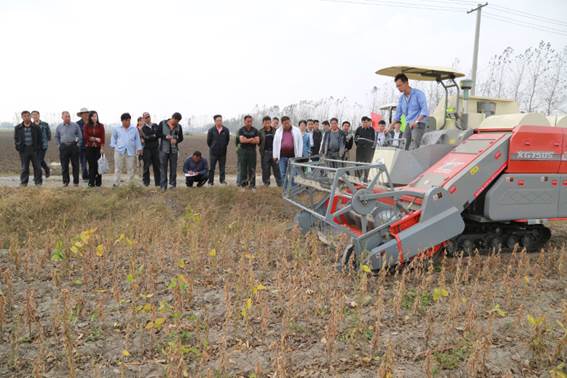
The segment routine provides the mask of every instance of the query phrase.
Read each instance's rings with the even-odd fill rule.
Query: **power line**
[[[433,10],[453,12],[457,12],[459,13],[463,12],[465,8],[448,7],[444,6],[433,5],[429,5],[426,3],[413,3],[393,1],[379,1],[351,0],[320,0],[320,1],[332,3],[340,3],[362,5],[368,6],[389,7],[412,9],[429,10]]]
[[[377,0],[320,0],[320,1],[332,3],[340,3],[369,6],[400,8],[423,10],[428,10],[460,13],[467,10],[460,4],[469,4],[475,2],[464,0],[429,0],[417,3],[413,1]],[[500,14],[486,13],[487,18],[493,20],[531,29],[563,36],[567,36],[567,30],[557,29],[557,28],[513,18],[506,17]],[[506,13],[516,13],[518,17],[522,17],[527,18],[531,17],[549,20],[553,20],[545,17],[533,15],[529,13],[512,9],[512,8],[499,7],[497,8],[506,9]],[[562,21],[554,20],[556,24]],[[532,21],[541,22],[533,18]],[[501,12],[504,10],[498,10]]]
[[[487,18],[501,22],[507,23],[526,28],[530,28],[536,30],[563,36],[567,36],[567,30],[556,29],[539,24],[531,23],[520,20],[505,17],[487,12],[486,15]]]
[[[371,4],[380,4],[396,6],[404,7],[405,6],[414,6],[445,9],[460,10],[464,9],[465,5],[468,1],[458,0],[454,1],[462,1],[462,3],[455,3],[452,1],[448,2],[445,0],[429,0],[425,1],[409,0],[395,1],[397,0],[357,0],[359,1]]]
[[[531,13],[514,9],[496,5],[491,5],[491,8],[496,11],[508,14],[513,14],[517,16],[527,18],[536,21],[544,22],[554,24],[560,26],[567,26],[567,21],[536,15]]]

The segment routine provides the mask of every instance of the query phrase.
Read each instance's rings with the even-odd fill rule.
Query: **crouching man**
[[[192,156],[188,157],[184,162],[183,171],[186,177],[186,185],[192,188],[195,182],[198,188],[202,186],[208,181],[208,163],[206,159],[202,158],[202,155],[200,151],[195,151]]]

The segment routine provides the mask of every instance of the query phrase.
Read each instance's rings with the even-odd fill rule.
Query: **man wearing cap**
[[[79,158],[83,180],[89,180],[88,167],[86,157],[86,148],[84,143],[81,143],[80,151],[79,154]],[[88,122],[89,110],[83,106],[77,114],[81,119],[76,122],[80,129],[82,135],[84,127]]]
[[[156,187],[160,186],[160,172],[159,149],[158,128],[158,124],[152,123],[150,114],[147,112],[143,112],[143,120],[144,124],[141,129],[141,136],[143,139],[143,183],[146,187],[150,185],[150,165],[152,166],[154,181]]]

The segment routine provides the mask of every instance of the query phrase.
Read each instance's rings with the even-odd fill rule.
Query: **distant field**
[[[20,167],[20,163],[18,154],[14,147],[13,132],[9,130],[4,130],[0,132],[0,174],[5,175],[14,175],[19,173]],[[182,153],[183,159],[197,150],[201,151],[208,158],[208,148],[206,144],[206,135],[186,135],[184,140],[180,145]],[[232,139],[229,149],[227,159],[227,173],[232,174],[236,174],[236,156],[234,143]],[[47,162],[59,162],[59,157],[57,147],[53,139],[48,147]],[[107,156],[110,161],[112,169],[113,163],[113,156],[112,149],[106,145],[105,149]],[[182,162],[178,162],[178,170],[182,172]],[[107,145],[110,142],[110,137],[107,135]],[[258,174],[260,167],[258,164]]]

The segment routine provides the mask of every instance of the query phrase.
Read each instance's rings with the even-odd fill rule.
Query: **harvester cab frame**
[[[435,81],[443,87],[445,93],[444,106],[444,116],[442,125],[440,127],[436,127],[437,130],[442,130],[446,127],[447,114],[447,110],[449,106],[449,89],[455,88],[457,96],[457,99],[460,99],[460,88],[455,79],[466,76],[462,73],[449,68],[439,67],[415,66],[401,66],[393,66],[380,69],[376,71],[376,74],[383,76],[395,77],[398,74],[402,73],[406,75],[409,80],[420,81]],[[459,106],[460,101],[457,101],[454,114],[458,122],[458,128],[462,130],[467,129],[466,124],[462,124],[461,117],[459,117]]]

